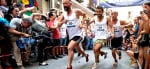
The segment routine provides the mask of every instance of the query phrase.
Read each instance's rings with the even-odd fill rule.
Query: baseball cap
[[[22,20],[28,22],[26,23],[31,23],[32,25],[33,21],[31,17],[25,17],[27,18],[23,18]]]

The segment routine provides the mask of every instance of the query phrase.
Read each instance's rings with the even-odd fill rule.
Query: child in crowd
[[[134,35],[131,35],[130,37],[130,41],[128,45],[127,46],[127,51],[126,51],[129,56],[131,60],[130,64],[132,65],[130,66],[135,66],[136,64],[136,60],[134,56],[134,52],[137,51],[138,51],[137,41],[136,40]]]

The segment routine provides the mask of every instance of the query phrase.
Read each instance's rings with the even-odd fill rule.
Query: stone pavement
[[[111,50],[107,48],[105,48],[101,49],[108,52],[108,55],[106,59],[105,60],[103,56],[100,56],[100,63],[98,65],[97,69],[134,69],[134,67],[130,66],[130,59],[125,52],[126,51],[122,51],[122,56],[123,56],[121,60],[118,60],[118,66],[115,67],[112,65],[114,61],[111,55]],[[50,64],[46,66],[39,66],[38,63],[34,63],[34,64],[30,66],[26,66],[26,69],[66,69],[67,61],[67,56],[65,56],[62,58],[57,59],[59,60],[49,59],[47,62]],[[74,69],[92,69],[92,66],[94,62],[94,55],[92,50],[86,50],[86,52],[90,55],[89,58],[89,62],[86,63],[85,60],[85,58],[80,56],[81,57],[77,57],[77,53],[75,53],[74,57],[73,66],[72,64],[73,68]]]

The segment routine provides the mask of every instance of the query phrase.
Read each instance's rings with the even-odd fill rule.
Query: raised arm
[[[120,20],[120,24],[123,25],[124,25],[125,28],[132,28],[133,26],[133,24],[124,20]]]

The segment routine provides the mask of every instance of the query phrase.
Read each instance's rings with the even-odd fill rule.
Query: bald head
[[[70,3],[72,1],[70,0],[63,0],[63,4]]]
[[[112,11],[111,16],[111,17],[116,19],[118,15],[118,12],[116,11]]]
[[[117,14],[118,16],[118,12],[116,11],[112,11],[112,14]]]

